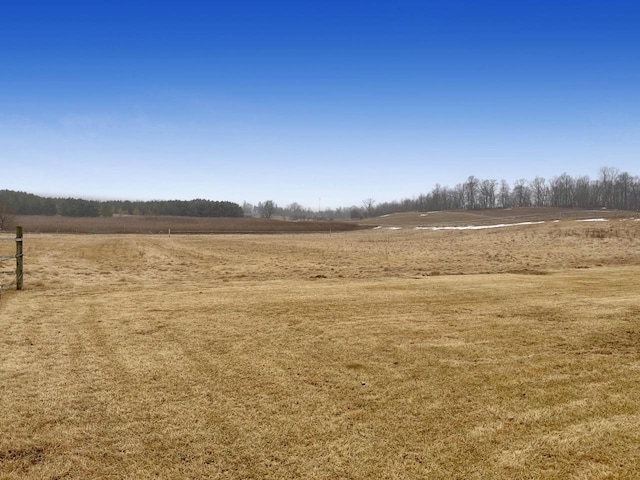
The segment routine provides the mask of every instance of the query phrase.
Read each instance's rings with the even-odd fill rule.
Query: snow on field
[[[373,228],[375,229],[374,230],[382,229],[389,230],[400,230],[403,228],[401,227],[387,227],[377,226]]]
[[[546,223],[543,221],[539,221],[537,222],[523,222],[511,224],[502,224],[490,225],[472,226],[474,225],[466,226],[454,226],[432,227],[415,227],[416,230],[428,230],[432,231],[447,230],[477,230],[508,227],[527,225],[533,225]]]
[[[608,220],[604,218],[595,218],[593,219],[582,219],[576,220],[579,222],[607,222]]]

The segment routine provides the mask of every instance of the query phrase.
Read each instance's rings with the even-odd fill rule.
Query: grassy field
[[[177,234],[266,233],[297,233],[351,231],[363,228],[354,223],[326,221],[286,221],[273,219],[253,218],[225,218],[170,216],[147,216],[135,215],[104,217],[75,217],[28,215],[18,215],[15,223],[24,227],[24,231],[28,233],[73,233],[96,234],[165,234],[172,233]]]
[[[416,214],[378,218],[379,230],[299,235],[27,235],[25,242],[25,291],[12,290],[10,274],[0,278],[6,286],[0,304],[0,479],[175,478],[452,479],[595,479],[640,478],[640,221],[622,215],[605,222],[582,222],[554,213],[543,223],[478,230],[414,230],[415,226],[453,225],[456,220]],[[532,221],[531,212],[510,222]],[[483,224],[502,223],[505,215]]]

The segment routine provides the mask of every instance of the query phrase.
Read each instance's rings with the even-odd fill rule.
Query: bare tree
[[[473,176],[469,176],[463,187],[464,189],[464,194],[465,204],[467,209],[475,209],[477,205],[477,197],[479,185],[479,180]]]
[[[245,201],[244,200],[242,207],[243,213],[245,216],[249,216],[253,215],[255,209],[254,205],[251,204]]]
[[[608,208],[613,208],[614,198],[614,181],[618,174],[618,169],[614,167],[602,167],[600,170],[600,180],[602,196],[602,206]]]
[[[561,207],[573,207],[575,188],[575,180],[565,172],[559,176],[554,178],[551,183],[551,202],[552,206]]]
[[[4,202],[0,202],[0,231],[4,231],[12,228],[15,224],[15,216],[11,207],[11,206]]]
[[[455,209],[465,209],[465,189],[464,184],[459,183],[455,186],[451,192],[450,200],[450,204],[448,208]]]
[[[487,180],[482,181],[480,185],[480,206],[485,209],[490,209],[495,207],[497,180]]]
[[[293,202],[285,207],[285,211],[287,212],[290,217],[296,220],[304,219],[306,216],[304,209],[301,205],[296,202]]]
[[[276,207],[275,203],[271,200],[268,200],[263,203],[259,203],[259,209],[262,217],[265,218],[271,218],[274,212]]]
[[[502,208],[507,208],[511,206],[511,200],[510,187],[507,181],[503,179],[501,181],[499,194],[500,204]]]
[[[529,187],[526,179],[520,179],[515,182],[512,192],[513,202],[516,207],[525,207],[530,206],[531,202],[531,191]]]
[[[375,205],[375,200],[371,198],[368,198],[364,200],[363,199],[362,203],[366,213],[367,218],[368,217],[372,217],[374,205]]]
[[[587,208],[593,205],[592,197],[592,193],[591,182],[588,176],[582,176],[575,179],[575,183],[573,205],[580,208]]]
[[[531,182],[531,186],[533,197],[533,203],[535,206],[542,207],[548,206],[549,198],[549,190],[546,184],[546,180],[542,177],[537,177]]]
[[[440,184],[436,184],[431,193],[430,196],[432,203],[431,205],[426,207],[425,210],[430,208],[434,210],[443,210],[447,208],[447,202],[446,200],[447,194],[445,190]]]
[[[632,183],[632,178],[630,174],[626,172],[622,172],[617,176],[615,181],[616,203],[615,207],[625,210],[629,209],[630,202],[629,201]]]

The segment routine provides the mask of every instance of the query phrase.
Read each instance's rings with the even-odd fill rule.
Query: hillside
[[[142,234],[191,233],[208,234],[241,233],[291,233],[348,231],[380,227],[385,228],[410,229],[420,227],[452,227],[479,226],[528,222],[549,222],[560,220],[606,218],[606,219],[638,217],[637,211],[568,209],[548,207],[542,208],[531,207],[525,208],[398,213],[354,221],[289,221],[280,219],[246,218],[214,218],[200,217],[127,215],[108,217],[73,217],[30,215],[16,215],[16,224],[22,225],[26,233],[39,233]]]
[[[615,218],[624,218],[638,216],[638,212],[615,210],[598,210],[557,208],[553,207],[524,207],[522,208],[467,210],[420,212],[409,212],[393,214],[361,220],[358,224],[372,226],[409,228],[423,226],[427,227],[448,226],[458,226],[508,224],[527,222],[552,221],[556,220],[604,218],[610,219]]]

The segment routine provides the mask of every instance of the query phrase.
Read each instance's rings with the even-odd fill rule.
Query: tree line
[[[363,200],[361,205],[314,211],[295,202],[282,207],[269,200],[253,205],[246,202],[241,206],[233,202],[198,199],[186,201],[179,200],[157,201],[101,201],[70,198],[52,198],[8,190],[0,190],[0,203],[8,207],[12,213],[28,215],[54,215],[91,217],[121,215],[161,215],[207,217],[227,217],[260,216],[267,218],[277,216],[297,220],[358,219],[400,212],[525,207],[553,207],[599,209],[640,210],[640,176],[635,176],[612,167],[602,167],[594,180],[586,176],[573,177],[565,173],[548,180],[539,176],[531,180],[520,179],[510,184],[506,180],[482,179],[472,176],[453,187],[437,185],[429,192],[409,199],[377,203],[372,197]]]
[[[511,184],[505,180],[485,179],[469,176],[467,180],[452,187],[437,185],[428,193],[409,199],[373,204],[371,199],[363,200],[362,205],[351,207],[351,218],[357,217],[378,216],[398,212],[504,208],[521,207],[552,207],[597,209],[640,210],[640,176],[633,176],[627,172],[621,172],[613,167],[604,167],[599,170],[598,178],[592,179],[586,175],[574,177],[564,173],[549,180],[542,177],[536,177],[532,180],[520,179]]]
[[[7,206],[15,215],[58,215],[74,217],[110,217],[114,215],[162,215],[204,217],[240,217],[244,215],[242,208],[236,203],[225,201],[214,201],[202,199],[187,200],[143,201],[113,200],[103,201],[72,198],[57,198],[43,197],[29,193],[7,190],[0,190],[0,204]]]
[[[594,180],[586,176],[573,177],[565,173],[548,180],[539,176],[532,180],[520,179],[511,184],[504,180],[482,179],[471,176],[454,187],[444,187],[438,184],[428,194],[422,194],[415,198],[392,202],[380,203],[372,208],[370,201],[364,201],[365,205],[360,210],[364,213],[371,212],[374,216],[403,211],[424,211],[526,207],[555,207],[597,209],[640,210],[640,178],[612,167],[602,167]]]
[[[320,211],[313,211],[295,202],[284,206],[279,206],[270,200],[253,205],[245,202],[243,206],[246,215],[268,217],[281,216],[295,220],[316,219],[360,219],[401,212],[528,207],[555,207],[597,209],[640,210],[640,178],[612,167],[604,167],[599,170],[598,177],[594,179],[584,176],[573,177],[565,173],[548,180],[542,177],[536,177],[532,180],[520,179],[511,184],[505,180],[485,179],[469,176],[466,180],[452,187],[437,184],[430,192],[402,200],[377,203],[373,198],[364,199],[360,205]]]

